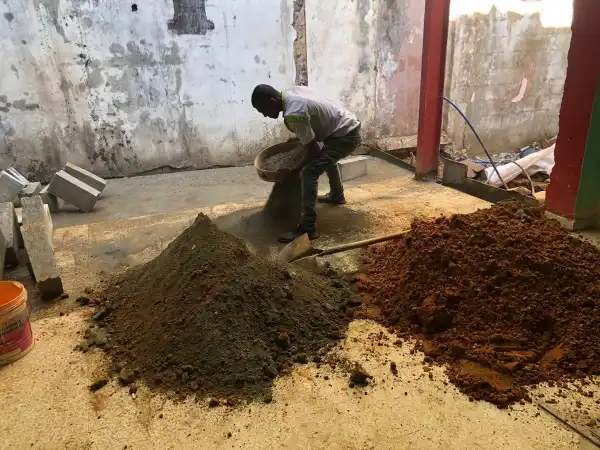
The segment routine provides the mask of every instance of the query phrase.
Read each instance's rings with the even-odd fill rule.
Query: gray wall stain
[[[163,62],[168,65],[179,65],[183,63],[179,50],[179,45],[174,41],[171,46],[168,48],[168,52],[164,54],[163,58]]]
[[[14,14],[11,12],[7,12],[3,14],[4,18],[9,22],[12,22],[14,19]]]
[[[115,43],[111,43],[109,47],[109,51],[112,53],[118,54],[121,55],[125,54],[125,49],[121,44]]]
[[[40,105],[36,103],[29,103],[24,99],[19,99],[12,102],[12,106],[16,109],[23,111],[30,111],[35,110],[40,108]]]
[[[100,68],[95,68],[90,72],[88,73],[87,80],[86,82],[88,87],[93,89],[99,87],[104,83],[104,79],[102,75],[102,72]]]
[[[8,121],[4,121],[3,119],[0,119],[0,137],[10,137],[14,135],[15,134],[15,130],[14,129]]]
[[[52,23],[57,32],[61,35],[66,43],[70,42],[66,36],[63,26],[59,23],[59,8],[60,0],[33,0],[33,2],[37,11],[42,7],[47,11],[52,21]]]
[[[180,67],[175,70],[176,82],[176,84],[175,91],[177,95],[179,95],[182,85],[182,75]]]
[[[65,105],[70,105],[71,101],[70,96],[70,90],[73,86],[71,82],[66,76],[62,75],[60,85],[60,89],[63,95],[63,97],[65,101]]]
[[[113,55],[108,61],[110,66],[117,67],[121,67],[138,68],[155,66],[164,64],[170,66],[182,64],[183,60],[179,52],[179,48],[176,42],[172,42],[170,46],[165,48],[163,54],[157,57],[149,48],[141,47],[134,41],[128,41],[125,48],[117,43],[110,44],[109,49]]]
[[[180,34],[187,34],[206,35],[208,31],[214,30],[214,23],[207,18],[206,9],[206,0],[173,0],[174,10],[174,18],[168,22],[168,29],[176,32]]]

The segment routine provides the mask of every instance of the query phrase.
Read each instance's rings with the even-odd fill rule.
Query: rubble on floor
[[[48,299],[55,298],[63,293],[62,283],[55,259],[52,242],[52,223],[51,214],[59,211],[66,201],[82,211],[89,212],[94,206],[106,184],[105,180],[71,163],[67,163],[64,169],[55,174],[50,184],[44,187],[38,182],[30,182],[14,168],[9,168],[0,172],[0,253],[1,269],[5,266],[18,266],[20,262],[19,255],[24,248],[23,262],[27,265],[32,279],[36,281],[42,297]],[[0,272],[0,280],[4,274]]]
[[[351,301],[357,297],[345,287],[340,288],[340,282],[312,274],[299,267],[288,266],[265,260],[252,254],[241,240],[218,229],[207,216],[200,214],[194,223],[177,238],[155,259],[120,276],[95,295],[94,301],[101,303],[94,317],[96,324],[86,334],[87,341],[79,348],[102,347],[111,359],[111,373],[124,385],[140,381],[152,388],[177,397],[194,394],[231,403],[239,400],[260,399],[266,401],[271,398],[270,389],[274,378],[289,371],[295,362],[300,364],[320,359],[320,353],[343,337],[357,301]]]
[[[28,181],[12,168],[0,171],[0,202],[12,201],[27,185]]]
[[[22,197],[23,224],[21,228],[23,238],[29,261],[28,265],[32,277],[36,282],[42,298],[51,299],[58,297],[63,293],[63,286],[54,253],[52,241],[53,227],[50,212],[47,206],[43,204],[40,196]]]
[[[398,334],[416,337],[426,355],[425,362],[445,365],[451,381],[472,398],[486,400],[501,406],[529,398],[528,388],[543,382],[558,383],[600,374],[600,336],[597,331],[600,309],[600,251],[590,244],[570,236],[557,222],[547,219],[539,208],[526,208],[517,203],[507,203],[474,213],[430,220],[415,220],[409,235],[402,239],[370,250],[368,274],[357,285],[365,298],[365,315],[381,321]]]
[[[95,189],[63,170],[61,170],[54,175],[48,187],[48,193],[62,199],[83,212],[90,212],[93,208],[101,193],[101,192]]]
[[[489,159],[469,158],[467,150],[456,151],[452,149],[447,149],[441,152],[442,159],[457,161],[468,167],[467,177],[496,187],[503,188],[505,182],[509,189],[514,190],[525,196],[536,197],[536,194],[547,189],[554,164],[554,153],[556,141],[556,137],[548,140],[544,139],[541,143],[535,142],[514,152],[491,155],[496,167],[495,169]],[[502,179],[498,178],[497,169]]]

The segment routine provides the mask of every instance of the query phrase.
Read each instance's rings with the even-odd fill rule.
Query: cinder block
[[[11,202],[0,203],[0,230],[2,235],[6,242],[5,247],[4,263],[9,266],[15,266],[19,264],[18,255],[20,236],[20,230],[14,206]]]
[[[29,197],[33,195],[37,195],[41,192],[42,188],[41,183],[37,182],[32,182],[27,184],[20,192],[17,197],[13,201],[14,207],[21,207],[21,197]]]
[[[45,207],[40,196],[22,198],[23,205],[22,209],[23,219],[22,232],[26,250],[29,258],[30,269],[33,273],[41,295],[45,299],[51,299],[56,297],[63,293],[63,286],[54,255],[52,243],[52,224],[49,212]]]
[[[39,195],[38,196],[28,197],[23,199],[23,207],[21,208],[22,214],[22,227],[31,224],[39,222],[43,222],[46,232],[46,237],[52,248],[53,224],[48,205],[43,204]]]
[[[12,202],[18,195],[27,183],[24,184],[19,180],[6,171],[2,171],[0,174],[0,202]]]
[[[53,177],[48,187],[48,192],[62,199],[84,212],[90,212],[94,206],[101,192],[63,171],[58,171]]]
[[[22,190],[19,194],[20,197],[30,197],[34,195],[36,195],[40,193],[42,189],[42,187],[41,183],[37,182],[29,182]]]
[[[367,175],[367,162],[368,158],[364,156],[353,156],[342,159],[338,163],[338,168],[339,168],[342,181],[346,181]]]
[[[63,170],[70,175],[76,178],[91,187],[102,193],[102,192],[106,186],[106,181],[92,173],[74,164],[67,162],[67,163]]]
[[[44,204],[48,205],[50,213],[54,213],[59,212],[64,206],[65,202],[54,195],[48,192],[48,185],[41,190],[40,195]]]
[[[14,178],[18,180],[23,187],[24,187],[28,184],[28,180],[15,169],[11,167],[5,170]]]

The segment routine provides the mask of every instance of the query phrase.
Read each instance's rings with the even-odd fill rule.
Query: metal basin
[[[295,175],[302,168],[304,161],[302,160],[294,167],[283,170],[267,170],[263,168],[265,160],[279,153],[285,153],[299,146],[301,144],[297,141],[291,141],[274,145],[263,150],[257,155],[254,161],[254,165],[260,178],[263,180],[268,182],[281,183],[293,174]]]

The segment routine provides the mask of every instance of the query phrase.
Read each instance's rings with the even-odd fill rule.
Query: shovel
[[[280,252],[278,256],[279,261],[287,263],[293,262],[297,260],[311,256],[318,257],[339,253],[391,240],[401,237],[411,230],[405,230],[400,232],[355,242],[353,242],[325,249],[321,249],[313,247],[309,239],[307,234],[303,234],[285,246]]]

